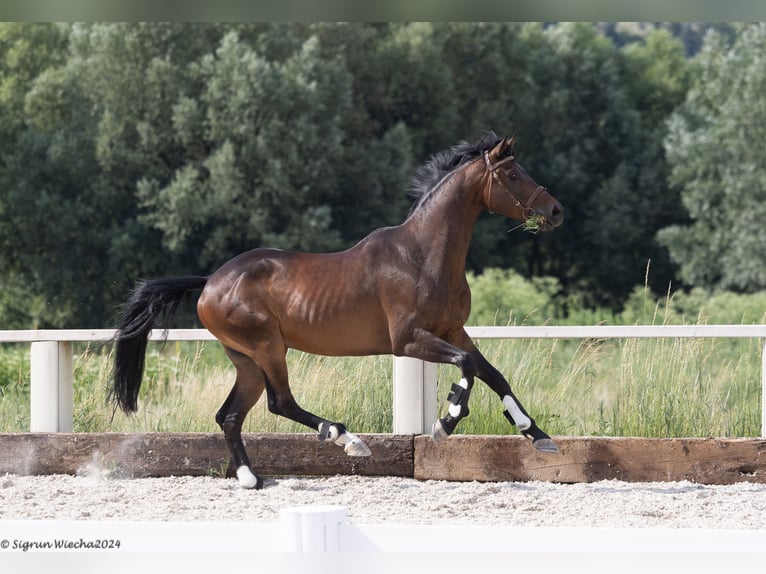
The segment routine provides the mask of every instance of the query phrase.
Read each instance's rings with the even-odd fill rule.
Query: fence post
[[[408,357],[394,357],[393,408],[393,434],[415,434],[430,433],[432,425],[437,419],[438,410],[437,397],[437,365]]]
[[[44,341],[31,343],[30,359],[31,363],[30,392],[30,432],[71,432],[73,428],[73,383],[72,360],[72,343],[65,341]]]
[[[347,512],[345,507],[337,506],[304,506],[281,509],[279,513],[282,537],[282,550],[293,552],[339,552],[341,544],[340,539],[340,526],[347,521]]]

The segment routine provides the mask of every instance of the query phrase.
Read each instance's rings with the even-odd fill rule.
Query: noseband
[[[487,186],[484,193],[489,212],[494,213],[491,207],[492,179],[501,184],[511,197],[517,207],[522,211],[523,222],[535,215],[534,202],[541,193],[548,190],[544,187],[539,185],[526,201],[517,196],[500,176],[498,172],[499,168],[505,164],[515,160],[515,156],[512,155],[493,164],[489,158],[489,154],[486,150],[483,154],[484,161],[488,172],[491,176],[488,180]]]

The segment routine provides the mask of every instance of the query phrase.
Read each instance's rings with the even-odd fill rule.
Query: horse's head
[[[538,185],[517,162],[514,149],[515,135],[511,138],[504,138],[491,149],[483,153],[483,161],[486,169],[483,198],[489,211],[499,213],[508,217],[532,224],[535,229],[546,231],[561,225],[563,218],[563,207],[544,187]]]

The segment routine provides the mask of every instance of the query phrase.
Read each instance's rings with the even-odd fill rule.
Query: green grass
[[[548,340],[518,341],[487,341],[481,346],[486,356],[506,375],[513,373],[511,380],[514,391],[541,427],[551,434],[569,435],[666,437],[703,436],[754,437],[760,435],[760,342],[756,340],[692,339],[627,339],[602,341],[584,340],[580,342]],[[506,434],[510,431],[502,413],[502,407],[494,394],[481,384],[477,384],[471,397],[471,416],[460,423],[458,432],[474,434]],[[446,411],[447,384],[440,384],[441,414]],[[449,382],[449,371],[440,367],[440,381]]]
[[[482,340],[477,343],[489,360],[508,377],[517,396],[540,425],[550,434],[572,435],[668,437],[691,436],[754,437],[760,435],[760,341],[745,339],[542,340]],[[232,386],[235,372],[216,342],[150,344],[138,412],[131,416],[116,412],[105,402],[112,359],[110,348],[79,345],[75,348],[74,372],[75,388],[74,431],[84,432],[218,431],[213,417]],[[390,432],[392,425],[392,359],[388,356],[356,358],[326,358],[291,351],[288,357],[293,393],[301,406],[321,416],[346,423],[353,432]],[[3,345],[0,351],[0,432],[29,431],[28,345]],[[478,434],[506,434],[514,432],[502,415],[501,401],[478,380],[470,399],[470,416],[462,421],[456,432]],[[306,428],[269,413],[263,396],[246,421],[244,431],[307,432]],[[448,387],[460,377],[456,367],[439,366],[439,408],[445,413]]]
[[[235,378],[235,370],[218,344],[209,342],[189,343],[171,342],[164,345],[150,342],[137,413],[129,416],[113,409],[106,401],[112,361],[112,349],[99,346],[78,345],[75,349],[74,368],[74,402],[73,427],[76,432],[110,432],[219,431],[213,417],[230,390]],[[291,351],[288,355],[292,391],[300,405],[332,420],[349,421],[355,432],[390,432],[392,424],[392,358],[381,356],[354,358],[327,358]],[[0,432],[23,432],[29,430],[29,350],[21,347],[12,349],[0,347],[0,364],[16,362],[27,367],[0,380]],[[243,427],[245,431],[292,432],[309,432],[307,428],[268,412],[264,395],[251,412]]]
[[[509,380],[515,393],[544,431],[558,435],[673,437],[694,436],[753,437],[760,436],[761,343],[758,339],[652,339],[564,340],[481,340],[476,343],[485,355]],[[109,386],[112,348],[75,344],[74,377],[74,431],[83,432],[218,431],[213,417],[230,390],[236,373],[218,343],[173,342],[165,344],[150,343],[138,412],[130,417],[114,411],[105,399]],[[468,275],[473,293],[472,324],[668,324],[749,324],[766,322],[766,292],[746,295],[728,293],[708,294],[698,290],[658,298],[645,287],[636,288],[619,314],[600,310],[589,310],[570,300],[571,312],[564,319],[557,314],[556,294],[560,289],[552,278],[525,279],[512,271],[490,270],[479,276]],[[390,432],[392,428],[392,357],[384,356],[357,358],[326,358],[292,351],[287,355],[292,391],[301,406],[327,419],[344,422],[352,432]],[[29,431],[29,345],[8,344],[0,346],[0,433]],[[502,402],[484,385],[477,381],[470,400],[470,415],[456,428],[458,433],[503,434],[514,432],[502,414]],[[244,431],[303,432],[309,430],[267,411],[265,397],[254,407],[244,426]],[[446,396],[460,375],[456,367],[438,367],[440,415],[446,413]]]
[[[692,436],[754,437],[760,435],[761,342],[754,339],[681,339],[561,340],[482,340],[477,343],[484,354],[509,380],[517,396],[543,429],[551,434],[572,435],[667,437]],[[74,376],[74,429],[81,432],[218,431],[213,417],[234,383],[234,370],[218,343],[150,343],[138,414],[127,417],[106,403],[112,357],[110,347],[75,345]],[[479,275],[468,274],[473,296],[471,324],[620,324],[763,324],[766,320],[766,291],[752,294],[708,293],[698,289],[658,297],[646,287],[636,287],[619,313],[601,309],[589,309],[575,298],[561,300],[562,288],[554,278],[526,279],[514,271],[490,269]],[[392,425],[392,357],[338,358],[318,357],[291,351],[287,357],[293,393],[301,406],[328,419],[344,422],[352,432],[390,432]],[[29,345],[0,344],[0,433],[29,431]],[[457,433],[506,434],[514,431],[502,415],[502,404],[480,381],[475,385],[469,406],[472,414],[458,425]],[[263,397],[245,422],[244,431],[303,432],[308,430],[268,412]],[[441,415],[446,411],[446,395],[460,374],[455,367],[439,366],[439,393]]]
[[[5,344],[0,346],[0,431],[7,432],[13,432],[29,429],[30,419],[29,394],[30,365],[28,344]]]

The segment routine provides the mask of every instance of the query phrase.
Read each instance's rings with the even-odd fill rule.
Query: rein
[[[488,180],[487,186],[484,193],[486,200],[489,212],[494,213],[491,208],[492,186],[492,179],[501,184],[511,197],[516,205],[522,212],[523,221],[526,221],[536,213],[533,207],[534,202],[543,191],[548,191],[545,187],[539,185],[526,201],[514,194],[510,187],[500,176],[498,172],[499,168],[505,164],[515,160],[515,156],[512,155],[494,164],[490,161],[488,152],[484,151],[482,155],[488,172],[492,176]]]

